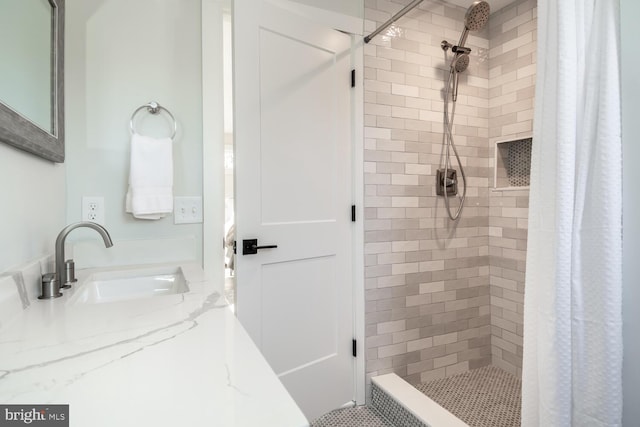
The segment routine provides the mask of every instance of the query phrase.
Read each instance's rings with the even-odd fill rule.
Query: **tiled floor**
[[[425,394],[472,427],[519,427],[521,410],[521,380],[514,376],[496,367],[487,366],[450,377],[418,385],[417,389]]]
[[[324,415],[311,423],[311,427],[395,427],[391,423],[386,420],[375,408],[366,406],[360,406],[356,407],[336,410]]]
[[[521,381],[516,377],[496,367],[488,366],[481,368],[416,386],[418,390],[422,392],[472,427],[520,427],[521,399]],[[311,427],[395,427],[376,408],[364,406],[332,411],[311,423]]]

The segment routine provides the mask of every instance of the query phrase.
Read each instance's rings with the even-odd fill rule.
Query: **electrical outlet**
[[[104,197],[90,196],[82,196],[82,221],[88,221],[100,224],[101,225],[105,225],[104,210]]]
[[[203,223],[202,197],[174,197],[174,224],[180,224]]]

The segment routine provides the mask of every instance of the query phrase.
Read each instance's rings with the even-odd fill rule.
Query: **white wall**
[[[624,363],[623,370],[624,404],[623,426],[630,427],[640,426],[640,407],[637,400],[640,395],[640,325],[640,264],[637,259],[640,254],[640,191],[638,187],[640,180],[640,169],[637,165],[640,161],[640,125],[637,120],[640,113],[640,87],[637,83],[637,71],[640,67],[640,45],[636,42],[640,36],[640,30],[637,25],[637,18],[640,14],[640,4],[635,0],[621,0],[622,97],[623,135],[623,201],[624,205],[623,222],[623,281],[624,285],[623,302],[624,334]]]
[[[55,238],[64,225],[65,217],[65,166],[47,161],[4,144],[0,142],[0,273],[19,267],[45,255],[53,253]],[[11,81],[13,85],[0,85],[0,91],[7,102],[20,112],[29,114],[31,118],[46,128],[49,120],[49,107],[39,108],[42,104],[48,105],[50,84],[48,76],[50,69],[46,60],[44,66],[41,62],[37,68],[44,72],[34,71],[15,74],[15,67],[0,67],[0,80],[4,82]],[[7,44],[9,55],[14,51],[14,60],[22,63],[22,68],[33,68],[36,55],[18,57],[20,53]],[[38,43],[47,40],[46,24],[44,33],[33,33],[33,37],[25,42],[35,49],[49,48],[47,44]],[[39,3],[34,3],[33,8],[21,9],[24,15],[38,16],[46,22],[47,8]],[[3,23],[1,33],[8,31],[15,36],[16,28],[10,25],[14,20],[19,11],[15,10],[10,14],[14,19]],[[26,44],[21,44],[23,51]],[[38,94],[45,94],[44,98]]]
[[[338,13],[349,15],[354,17],[363,18],[364,14],[364,0],[293,0],[293,1],[316,7]]]
[[[44,255],[53,254],[55,238],[64,225],[65,217],[65,166],[47,161],[30,154],[0,143],[0,193],[1,197],[0,226],[0,274],[14,267],[19,267]]]
[[[171,111],[177,120],[179,129],[174,144],[174,196],[200,196],[202,192],[202,99],[201,0],[68,0],[66,4],[67,22],[66,30],[67,140],[67,223],[81,220],[81,196],[104,196],[106,227],[116,241],[134,239],[163,239],[188,236],[195,237],[195,252],[200,259],[202,251],[202,224],[174,225],[172,216],[156,221],[137,220],[125,213],[124,204],[129,172],[130,135],[128,125],[132,112],[141,105],[154,99]],[[171,134],[171,124],[168,119],[142,112],[137,115],[140,132],[160,136]],[[82,238],[83,233],[78,231],[73,238]]]

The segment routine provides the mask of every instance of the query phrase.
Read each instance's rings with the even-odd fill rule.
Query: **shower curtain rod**
[[[412,2],[388,20],[377,29],[369,35],[364,38],[365,43],[369,43],[371,39],[388,27],[390,25],[403,16],[411,10],[420,4],[424,0],[415,0]]]

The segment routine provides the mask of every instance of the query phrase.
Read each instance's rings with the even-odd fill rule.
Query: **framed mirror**
[[[64,162],[64,0],[0,0],[0,141],[55,162]]]

